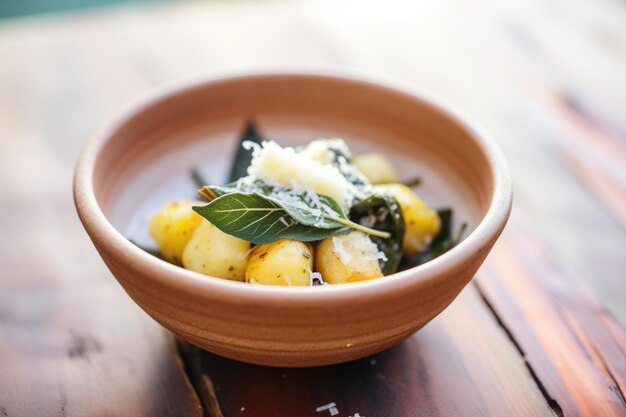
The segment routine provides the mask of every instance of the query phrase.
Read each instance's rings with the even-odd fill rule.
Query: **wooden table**
[[[552,0],[378,2],[356,1],[289,1],[196,2],[127,7],[0,21],[0,363],[0,416],[340,416],[617,416],[626,414],[626,2],[611,0],[576,2]],[[97,128],[153,87],[183,77],[237,70],[294,66],[331,65],[392,78],[434,92],[456,104],[490,131],[507,156],[515,181],[515,207],[509,226],[479,274],[448,309],[414,336],[388,351],[344,365],[311,369],[273,369],[232,362],[179,342],[132,303],[101,262],[78,221],[71,198],[71,174],[80,148]]]

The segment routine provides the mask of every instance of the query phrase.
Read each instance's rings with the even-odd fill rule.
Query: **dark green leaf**
[[[288,188],[273,186],[268,185],[262,181],[258,180],[251,184],[240,183],[224,187],[214,186],[206,186],[201,190],[202,194],[210,201],[223,195],[232,193],[245,194],[256,194],[277,204],[283,208],[290,216],[300,223],[323,228],[333,228],[338,227],[337,219],[348,219],[341,208],[335,200],[327,196],[321,195],[315,195],[316,202],[312,202],[307,194],[299,194]],[[316,205],[321,207],[315,210]]]
[[[350,217],[353,221],[368,227],[389,232],[391,237],[387,239],[380,238],[375,236],[369,236],[387,257],[386,261],[380,260],[382,272],[386,275],[394,273],[397,270],[402,258],[402,246],[405,230],[405,225],[401,210],[399,205],[395,198],[385,193],[372,195],[351,208],[350,213]]]
[[[248,193],[235,192],[222,195],[205,206],[197,206],[192,208],[198,213],[224,232],[244,240],[257,244],[270,243],[283,238],[293,239],[303,241],[315,241],[334,235],[346,233],[351,230],[338,222],[333,223],[324,217],[320,222],[320,216],[308,209],[277,201],[256,193]]]
[[[254,122],[250,119],[246,124],[244,131],[240,137],[236,155],[233,161],[229,177],[229,182],[235,181],[247,175],[247,170],[251,163],[252,159],[252,150],[245,149],[242,145],[244,141],[250,141],[259,144],[264,140],[259,133]]]
[[[240,190],[249,193],[257,193],[267,197],[278,203],[295,218],[301,223],[321,227],[327,223],[330,227],[334,227],[338,223],[374,236],[387,239],[391,236],[388,232],[371,228],[365,227],[357,223],[352,222],[345,214],[342,209],[336,201],[330,197],[319,194],[306,192],[301,195],[291,189],[283,187],[271,186],[260,180],[258,180],[251,184],[239,183],[235,186]],[[324,217],[323,221],[319,218],[320,214]],[[320,209],[314,209],[311,207],[320,207]]]

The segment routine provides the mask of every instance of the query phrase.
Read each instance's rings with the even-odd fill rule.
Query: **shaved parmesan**
[[[305,147],[303,152],[307,155],[312,159],[316,161],[320,162],[324,164],[330,164],[332,161],[332,153],[329,148],[328,141],[326,140],[316,140],[311,142]]]
[[[332,237],[332,240],[336,254],[337,254],[344,265],[348,265],[352,258],[352,257],[348,250],[344,246],[344,242],[345,238],[339,237]]]
[[[347,235],[332,237],[332,240],[335,252],[344,265],[348,265],[352,259],[352,254],[358,253],[360,259],[370,260],[375,259],[387,260],[386,255],[378,249],[377,245],[365,234],[360,232],[353,232]]]
[[[310,284],[311,286],[316,285],[324,285],[326,284],[323,279],[322,274],[318,272],[314,272],[310,271]]]
[[[283,147],[272,141],[264,141],[261,146],[246,142],[243,144],[253,150],[253,158],[248,173],[247,181],[262,180],[271,185],[286,187],[292,189],[299,194],[305,194],[311,201],[313,208],[317,202],[318,207],[321,206],[317,194],[322,194],[333,198],[345,211],[351,206],[354,198],[352,186],[335,166],[325,164],[312,158],[307,152],[298,152],[292,147]]]

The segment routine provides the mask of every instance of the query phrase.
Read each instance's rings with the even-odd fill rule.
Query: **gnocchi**
[[[439,232],[441,226],[441,222],[438,213],[423,202],[423,200],[408,187],[402,184],[394,183],[396,184],[379,185],[379,189],[388,192],[395,197],[400,205],[406,228],[403,243],[403,253],[407,256],[413,256],[424,250],[433,239]]]
[[[231,280],[240,281],[244,279],[250,253],[251,244],[244,240],[234,237],[223,232],[209,222],[203,219],[201,224],[197,227],[182,253],[182,264],[185,268],[208,275]]]
[[[379,263],[380,255],[377,247],[368,236],[360,232],[352,232],[346,235],[335,236],[324,239],[318,244],[315,263],[316,270],[320,272],[327,283],[334,284],[339,284],[355,282],[378,278],[383,276]]]
[[[288,239],[283,239],[273,243],[257,245],[252,253],[249,263],[245,272],[245,280],[249,283],[272,285],[297,286],[306,286],[311,285],[311,274],[313,266],[313,250],[310,244]]]
[[[308,286],[320,284],[342,284],[371,280],[432,259],[456,244],[450,233],[451,208],[438,212],[430,207],[409,187],[398,182],[398,175],[392,163],[379,152],[353,156],[344,141],[337,138],[316,140],[303,147],[282,147],[273,141],[243,140],[257,135],[247,135],[241,141],[243,148],[237,155],[231,176],[237,173],[226,186],[205,185],[197,192],[209,202],[182,200],[173,201],[156,212],[149,221],[148,230],[163,258],[192,271],[225,279],[253,284],[288,286]]]
[[[377,184],[394,183],[398,181],[396,170],[388,159],[379,153],[367,153],[369,154],[364,154],[354,157],[354,163],[357,169],[373,184]]]
[[[149,223],[149,233],[157,245],[158,249],[163,257],[167,260],[177,264],[181,264],[183,250],[191,238],[194,231],[202,221],[202,217],[192,210],[192,206],[202,204],[200,201],[180,200],[171,202],[154,214]]]

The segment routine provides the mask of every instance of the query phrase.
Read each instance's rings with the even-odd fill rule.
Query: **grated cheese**
[[[339,414],[339,412],[336,403],[332,402],[331,403],[320,406],[316,408],[316,412],[320,413],[321,412],[327,411],[329,412],[331,416],[335,416]]]
[[[307,155],[312,159],[324,164],[328,164],[332,163],[332,153],[329,148],[329,144],[327,140],[319,139],[311,142],[304,148],[303,152]]]
[[[323,279],[322,274],[319,272],[314,272],[310,270],[309,269],[310,279],[310,284],[311,286],[315,285],[316,280],[319,284],[320,285],[326,285],[326,284]]]
[[[286,281],[288,285],[289,286],[293,286],[293,285],[290,278],[288,274],[285,274],[284,276]]]
[[[352,259],[352,253],[359,252],[363,254],[359,259],[369,260],[376,259],[387,261],[387,257],[383,252],[379,250],[377,245],[365,234],[361,232],[352,232],[347,235],[332,237],[335,252],[339,257],[341,261],[344,265],[348,265]]]
[[[352,257],[348,251],[344,246],[344,237],[332,237],[332,241],[334,246],[335,251],[344,265],[348,265],[352,258]]]
[[[322,207],[317,194],[327,195],[337,201],[344,211],[351,206],[354,199],[353,187],[336,167],[326,164],[314,159],[307,152],[298,152],[292,147],[283,147],[272,141],[264,141],[261,146],[248,142],[244,142],[244,148],[253,150],[253,158],[245,181],[251,182],[260,179],[271,185],[280,186],[290,188],[300,194],[305,194],[310,200],[313,207]]]

